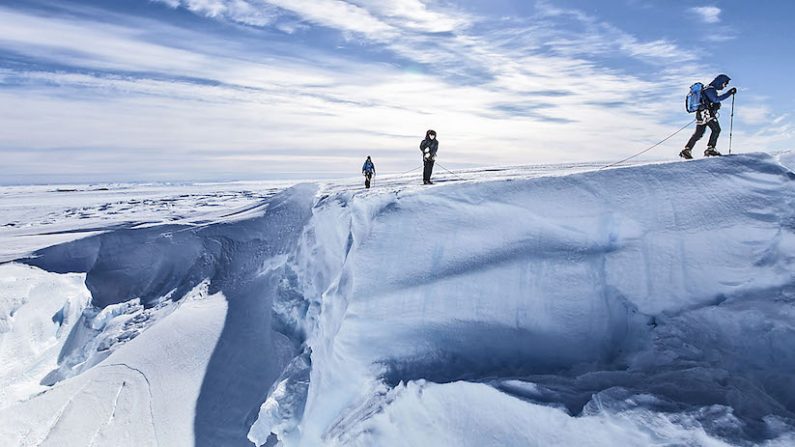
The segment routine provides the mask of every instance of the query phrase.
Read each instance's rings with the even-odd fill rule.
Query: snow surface
[[[240,210],[257,204],[291,184],[283,182],[241,182],[221,184],[122,184],[11,186],[0,188],[0,258],[0,262],[13,260],[29,254],[36,249],[115,229],[136,228],[166,223],[172,223],[196,226],[236,217]]]
[[[55,207],[34,204],[0,234],[0,241],[25,240],[3,252],[19,261],[0,266],[0,377],[4,392],[0,412],[0,445],[274,445],[293,446],[760,445],[795,445],[795,178],[792,155],[749,154],[713,159],[602,170],[587,165],[518,167],[440,174],[437,186],[419,186],[416,175],[377,177],[374,189],[363,191],[358,180],[262,190],[239,200],[221,200],[214,212],[182,220],[163,210],[141,212],[147,219],[109,216],[91,205],[91,225],[57,219],[19,232],[26,216],[50,215]],[[68,241],[45,249],[50,226]],[[7,209],[25,201],[25,191],[17,190]]]
[[[36,268],[15,264],[0,265],[0,366],[0,409],[26,399],[47,388],[40,383],[48,373],[57,367],[58,354],[62,351],[67,338],[90,301],[90,295],[83,285],[84,275],[80,274],[61,275],[44,272]]]

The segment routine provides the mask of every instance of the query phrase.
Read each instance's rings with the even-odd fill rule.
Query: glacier
[[[129,222],[130,213],[110,216],[96,205],[93,220],[20,230],[21,217],[3,234],[5,263],[0,266],[0,438],[2,445],[388,446],[665,445],[794,445],[795,431],[795,156],[756,153],[687,162],[642,164],[599,171],[595,165],[527,166],[462,171],[441,176],[435,186],[421,186],[410,176],[384,176],[368,191],[352,180],[265,188],[188,220],[173,218],[173,206]]]

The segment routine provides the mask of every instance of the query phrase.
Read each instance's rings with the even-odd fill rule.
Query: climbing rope
[[[644,150],[630,156],[617,162],[606,165],[598,169],[600,170],[615,166],[637,157],[655,148],[668,140],[679,133],[683,130],[687,128],[697,120],[695,118],[689,122],[673,133],[655,144]]]
[[[456,174],[448,169],[442,165],[440,163],[436,162],[440,167],[452,175],[460,180],[465,180],[464,178]]]
[[[419,166],[415,168],[408,171],[406,171],[402,173],[396,174],[399,175],[404,175],[410,173],[419,169],[423,167],[421,166]]]

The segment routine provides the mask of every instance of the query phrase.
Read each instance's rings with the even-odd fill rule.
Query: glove
[[[737,89],[734,87],[732,87],[729,91],[730,95],[735,95],[737,93]]]
[[[426,152],[423,157],[426,160],[430,159],[430,153],[428,153]]]

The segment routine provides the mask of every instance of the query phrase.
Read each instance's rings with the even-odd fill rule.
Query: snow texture
[[[173,185],[169,184],[127,184],[12,186],[0,188],[0,234],[3,242],[0,246],[0,262],[13,260],[27,255],[39,248],[122,228],[137,228],[168,223],[197,226],[244,217],[240,211],[257,204],[290,185],[283,182],[257,183],[242,183]]]
[[[184,222],[103,228],[75,241],[76,228],[61,228],[69,242],[37,250],[33,230],[19,254],[36,251],[34,255],[0,267],[0,341],[4,397],[0,412],[1,445],[403,446],[648,445],[792,445],[795,441],[795,182],[792,154],[750,154],[696,161],[593,171],[593,166],[519,167],[441,175],[437,186],[415,186],[416,179],[403,176],[377,178],[373,190],[352,183],[304,184],[265,193],[257,203],[231,203],[207,222]]]

